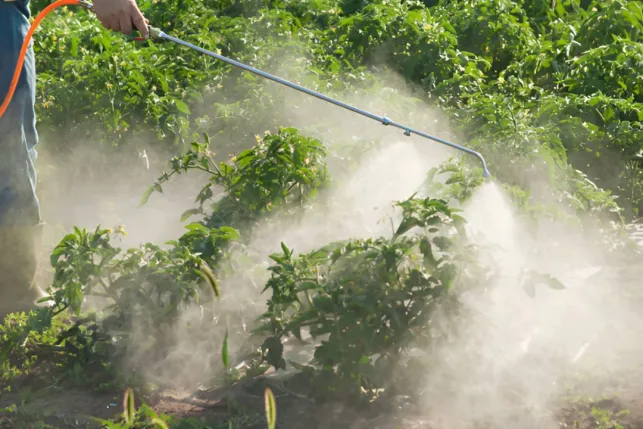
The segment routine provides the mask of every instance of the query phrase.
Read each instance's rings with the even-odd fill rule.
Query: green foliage
[[[199,207],[185,212],[183,219],[196,214],[204,215],[203,225],[211,228],[232,225],[239,228],[245,227],[278,207],[284,211],[294,207],[301,207],[317,194],[328,182],[328,174],[325,161],[326,150],[320,141],[302,136],[294,128],[281,128],[277,134],[266,133],[263,138],[256,136],[257,144],[250,149],[243,151],[228,162],[217,163],[209,148],[210,142],[207,136],[204,143],[193,143],[191,150],[182,155],[171,160],[172,171],[164,174],[145,194],[143,202],[155,191],[163,192],[162,184],[166,182],[174,175],[197,169],[211,176],[196,198]],[[224,192],[218,199],[213,190],[217,187],[222,187]],[[201,248],[201,253],[210,256],[211,251]]]
[[[353,159],[335,159],[328,145],[293,127],[295,110],[313,105],[284,101],[284,89],[183,47],[154,40],[136,44],[103,29],[92,15],[66,8],[46,20],[34,43],[38,64],[38,115],[45,142],[57,152],[73,151],[77,144],[113,146],[126,152],[147,143],[174,153],[170,167],[144,195],[143,203],[175,176],[194,170],[208,177],[181,221],[198,216],[180,237],[162,246],[150,243],[123,251],[113,243],[123,231],[75,229],[63,238],[50,256],[55,278],[49,290],[55,306],[25,315],[11,315],[0,328],[0,374],[3,387],[49,360],[72,376],[91,376],[131,353],[131,343],[153,363],[167,354],[167,333],[187,306],[206,303],[210,294],[225,302],[235,292],[219,288],[222,280],[253,283],[252,273],[268,255],[254,255],[247,246],[258,224],[283,227],[319,202],[316,197],[331,185],[330,169],[350,168],[367,145],[346,141],[331,142]],[[401,122],[413,115],[418,99],[391,90],[390,72],[399,74],[421,100],[441,107],[465,144],[483,153],[493,174],[526,216],[590,217],[597,223],[640,215],[643,202],[641,159],[643,136],[643,6],[636,0],[434,0],[398,2],[346,0],[144,1],[140,4],[154,26],[203,47],[284,76],[331,95],[358,93],[362,99],[386,99],[386,110],[405,109]],[[395,205],[401,212],[390,237],[345,240],[299,255],[282,242],[282,253],[269,255],[273,262],[264,290],[272,293],[262,318],[262,359],[278,369],[285,369],[283,338],[302,338],[304,331],[321,340],[311,363],[296,368],[312,374],[324,392],[372,393],[394,382],[394,371],[412,345],[430,346],[443,339],[432,324],[436,311],[447,308],[450,317],[458,317],[458,291],[484,284],[488,267],[480,266],[463,230],[464,221],[449,204],[466,202],[483,182],[476,161],[468,158],[447,162],[428,173],[426,191],[435,198],[412,197]],[[128,391],[123,422],[104,423],[113,427],[151,427],[171,420],[144,407],[134,410],[133,395]],[[520,285],[532,297],[541,283],[558,290],[565,286],[549,275],[526,271]],[[225,318],[225,338],[216,348],[225,371],[234,372],[229,339],[234,318]],[[336,125],[308,117],[316,136]],[[265,395],[268,425],[274,425],[274,396]],[[218,160],[214,148],[239,153],[226,161]],[[102,311],[86,311],[87,300],[102,300]],[[134,326],[149,335],[141,342],[132,337]],[[176,427],[203,427],[184,420]],[[254,136],[266,129],[279,129],[276,133]],[[45,0],[37,0],[33,10],[44,8]]]
[[[381,388],[408,344],[428,344],[432,341],[431,316],[458,281],[463,282],[463,266],[473,264],[472,249],[464,243],[463,219],[442,200],[411,198],[396,204],[402,211],[402,218],[392,236],[335,243],[295,258],[292,251],[282,244],[283,253],[270,256],[277,263],[269,269],[272,274],[264,289],[272,291],[262,330],[272,335],[264,345],[264,356],[274,367],[283,368],[285,363],[281,355],[281,337],[292,335],[301,340],[302,329],[308,329],[313,338],[326,337],[315,350],[314,365],[324,374],[325,382],[336,378],[343,386],[348,380],[354,392]]]
[[[125,251],[113,245],[114,240],[126,232],[121,228],[115,231],[99,227],[92,231],[76,228],[64,237],[52,252],[50,263],[54,270],[53,282],[48,290],[54,305],[33,314],[18,327],[7,331],[5,341],[12,346],[3,349],[3,353],[12,353],[30,334],[42,343],[62,344],[71,365],[92,363],[100,365],[121,363],[134,348],[142,356],[154,356],[146,361],[147,366],[162,360],[170,350],[168,331],[178,323],[181,312],[191,305],[208,303],[213,294],[218,300],[223,295],[219,287],[220,278],[233,271],[231,255],[240,249],[240,227],[247,239],[253,225],[276,208],[286,211],[300,207],[309,201],[328,180],[325,162],[325,149],[319,141],[302,136],[294,129],[281,129],[278,134],[267,133],[253,148],[245,151],[229,162],[214,163],[213,154],[208,150],[209,137],[205,134],[205,143],[193,143],[191,150],[171,160],[172,172],[164,174],[150,190],[163,192],[162,186],[172,175],[198,169],[211,175],[195,200],[199,203],[197,212],[204,215],[204,220],[186,225],[186,232],[176,240],[168,242],[164,247],[149,243]],[[51,332],[52,320],[69,313],[76,321],[66,328]],[[101,311],[85,314],[87,298],[101,301]],[[221,350],[224,369],[229,369],[230,359],[226,334]],[[213,197],[212,188],[221,185],[225,194],[220,200]],[[10,366],[11,360],[7,360],[6,374],[17,372]],[[144,341],[134,336],[138,332],[146,332]]]
[[[481,172],[477,170],[473,170],[469,165],[462,162],[455,162],[452,160],[432,169],[428,173],[426,182],[429,188],[429,193],[438,195],[447,200],[451,200],[462,203],[468,200],[479,186],[483,184],[484,178]],[[442,183],[437,179],[444,174],[448,174],[448,178]]]
[[[31,315],[23,314],[8,315],[0,326],[0,386],[4,388],[9,383],[15,379],[31,372],[37,364],[40,357],[38,352],[42,352],[43,347],[54,351],[57,347],[57,338],[60,332],[65,329],[65,324],[58,320],[48,329],[43,330],[39,328],[42,322]]]
[[[582,170],[589,180],[619,196],[627,217],[637,214],[642,201],[638,176],[624,173],[622,165],[641,150],[643,106],[640,70],[643,65],[643,8],[637,0],[559,0],[553,3],[531,0],[367,2],[330,0],[314,1],[210,1],[188,2],[178,0],[162,3],[140,2],[149,20],[173,35],[269,71],[277,69],[287,77],[292,74],[308,86],[336,95],[343,91],[359,90],[367,96],[379,90],[377,71],[385,67],[396,71],[420,89],[425,100],[439,102],[472,145],[482,151],[496,177],[522,187],[533,174],[548,175],[552,189],[563,200],[578,184],[573,170]],[[102,29],[92,16],[72,10],[67,14],[61,12],[45,21],[35,43],[39,73],[39,116],[42,127],[73,136],[63,140],[69,142],[90,137],[119,145],[140,140],[131,137],[151,131],[163,142],[189,143],[192,132],[227,135],[232,139],[288,123],[288,113],[280,119],[273,114],[283,104],[282,93],[267,89],[273,84],[192,51],[169,43],[152,41],[137,45]],[[36,2],[33,9],[42,8],[43,2]],[[312,119],[311,127],[321,126]]]
[[[119,384],[125,380],[112,373],[112,369],[119,368],[132,353],[131,347],[135,345],[134,351],[150,357],[146,360],[146,364],[162,361],[169,350],[168,330],[177,323],[182,310],[195,303],[206,302],[213,295],[218,298],[220,294],[216,277],[206,262],[190,249],[176,242],[166,249],[148,243],[124,252],[110,243],[114,234],[109,230],[98,228],[93,232],[78,229],[64,237],[52,253],[51,262],[54,269],[54,281],[48,289],[53,306],[23,315],[9,315],[5,324],[0,326],[0,354],[2,365],[0,373],[6,382],[30,374],[44,365],[61,365],[68,379],[84,378],[98,384]],[[190,238],[199,233],[202,239],[216,236],[221,242],[234,240],[235,236],[224,230],[201,230],[191,225],[185,236]],[[86,302],[87,298],[100,303],[101,310],[87,309]],[[137,332],[145,332],[144,341],[137,337]]]
[[[51,293],[55,303],[53,311],[56,315],[68,309],[79,316],[85,296],[101,297],[107,301],[106,309],[111,315],[101,323],[111,335],[113,343],[126,342],[127,337],[139,327],[150,333],[148,346],[143,348],[153,355],[160,352],[159,344],[166,334],[165,328],[175,322],[182,308],[192,302],[198,302],[200,283],[205,280],[218,296],[218,287],[209,267],[204,260],[187,247],[177,243],[167,251],[153,244],[144,244],[138,249],[129,249],[126,253],[110,244],[110,230],[99,229],[92,233],[79,229],[63,238],[52,254],[51,263],[55,270]],[[192,238],[197,235],[202,239],[229,241],[235,238],[233,231],[209,230],[188,226],[187,237]],[[144,312],[148,318],[136,317]]]

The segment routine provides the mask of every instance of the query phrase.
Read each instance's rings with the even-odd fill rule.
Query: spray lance
[[[155,27],[148,26],[151,39],[163,39],[183,46],[198,52],[278,83],[348,110],[381,123],[386,126],[391,126],[403,130],[406,136],[413,134],[432,140],[470,154],[478,158],[482,164],[483,174],[485,178],[490,176],[484,157],[479,153],[473,150],[411,128],[381,116],[366,111],[278,77],[192,44],[167,34]],[[0,108],[0,118],[5,113],[17,85],[29,43],[36,28],[47,15],[55,9],[63,6],[74,5],[80,6],[93,12],[93,5],[85,0],[58,0],[49,5],[38,14],[31,25],[24,41],[9,90]],[[134,37],[134,41],[144,41],[139,37]]]

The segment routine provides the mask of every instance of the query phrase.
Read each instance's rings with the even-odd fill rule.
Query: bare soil
[[[488,424],[476,424],[465,428],[457,424],[446,424],[421,415],[422,411],[415,408],[403,408],[388,401],[384,404],[376,404],[359,408],[340,401],[317,403],[268,378],[261,377],[251,380],[245,380],[225,389],[189,393],[167,391],[150,395],[144,398],[145,403],[158,413],[203,421],[211,429],[227,428],[230,421],[235,429],[265,429],[262,392],[269,385],[275,394],[277,403],[278,428],[283,429],[488,429],[496,427]],[[122,414],[122,392],[99,392],[84,388],[72,388],[56,390],[33,386],[30,396],[24,397],[29,385],[22,385],[19,391],[0,394],[0,409],[14,404],[18,406],[18,413],[0,413],[0,429],[42,428],[42,422],[55,429],[91,429],[101,427],[92,417],[104,419],[117,418]],[[590,396],[564,400],[554,414],[559,417],[559,428],[626,429],[643,429],[643,386],[638,381],[638,377],[632,377],[626,385],[619,386],[615,396],[612,388],[604,397],[592,396],[599,399],[590,400]],[[136,407],[141,405],[139,396],[136,401]]]
[[[22,409],[18,415],[0,414],[0,428],[37,427],[29,426],[29,422],[41,421],[58,429],[67,429],[78,428],[90,429],[102,427],[92,417],[103,419],[119,418],[122,411],[122,399],[120,393],[101,393],[86,389],[77,388],[43,395],[32,400]],[[176,392],[166,392],[146,402],[158,413],[183,418],[191,418],[212,424],[211,428],[227,427],[227,421],[232,420],[234,429],[265,429],[266,425],[263,415],[263,397],[255,394],[228,391],[201,392],[191,395],[187,395]],[[307,400],[287,394],[276,394],[278,422],[278,428],[299,429],[320,429],[343,428],[357,429],[376,428],[390,428],[409,429],[429,426],[421,425],[417,419],[401,426],[402,419],[398,419],[394,422],[375,416],[369,416],[367,412],[359,412],[337,402],[317,405]],[[20,403],[19,394],[1,394],[0,399],[0,408]],[[136,407],[141,404],[136,400]]]

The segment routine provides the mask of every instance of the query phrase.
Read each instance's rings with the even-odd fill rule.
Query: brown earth
[[[319,404],[268,378],[261,377],[256,379],[240,382],[228,389],[201,391],[190,394],[169,391],[145,396],[145,403],[158,413],[202,421],[202,425],[186,427],[217,429],[227,428],[230,421],[234,429],[262,429],[266,427],[263,406],[263,391],[268,384],[274,392],[277,404],[278,428],[283,429],[488,429],[496,427],[486,424],[478,424],[465,427],[455,424],[438,423],[425,416],[421,416],[421,410],[410,408],[394,410],[389,402],[359,409],[341,402],[331,402]],[[0,409],[16,404],[18,409],[17,413],[0,412],[0,429],[36,428],[77,429],[90,429],[101,427],[91,417],[106,419],[119,417],[123,409],[121,392],[104,393],[84,388],[72,388],[61,390],[42,388],[29,391],[29,385],[24,383],[19,391],[0,394]],[[614,389],[606,389],[606,397],[592,401],[587,398],[564,400],[555,414],[559,417],[559,428],[588,429],[643,429],[643,387],[636,377],[630,377],[627,386],[620,386],[614,396]],[[142,405],[137,398],[136,407]]]

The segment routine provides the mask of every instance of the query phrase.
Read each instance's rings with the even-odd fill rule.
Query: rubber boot
[[[8,313],[27,312],[49,304],[36,302],[47,295],[36,283],[36,277],[38,266],[38,255],[42,239],[43,229],[43,223],[36,226],[22,227],[0,228],[0,315],[2,322]]]

